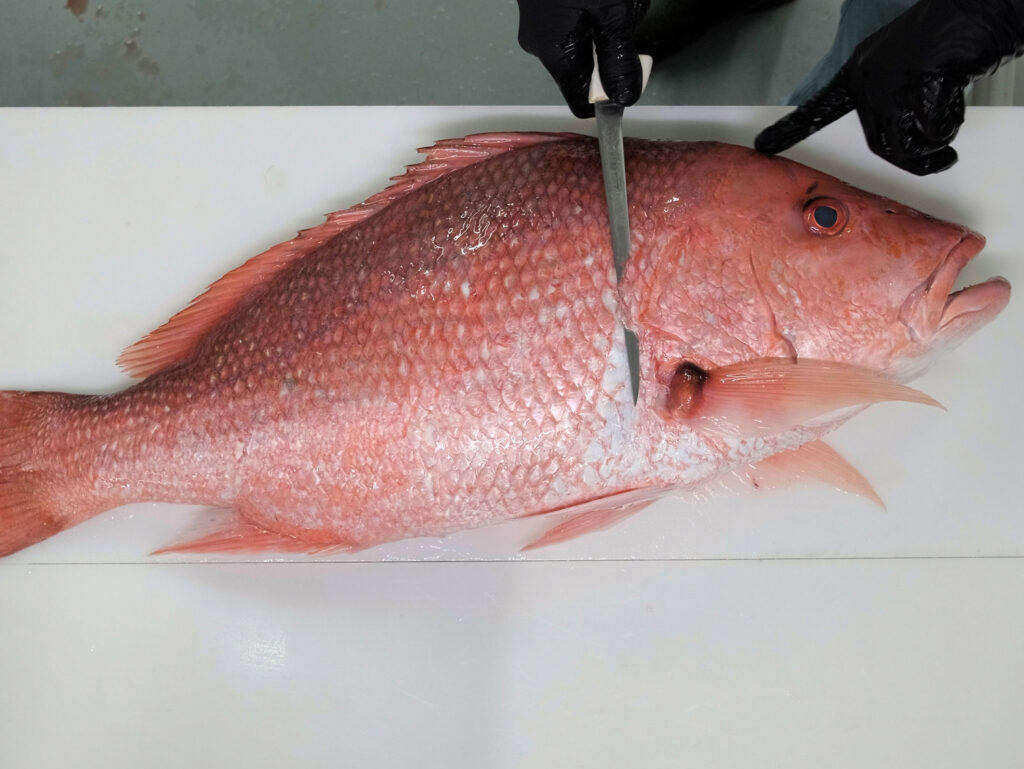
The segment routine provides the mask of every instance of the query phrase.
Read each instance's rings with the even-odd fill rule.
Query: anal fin
[[[358,543],[332,535],[326,536],[320,532],[313,532],[296,535],[271,531],[231,513],[228,520],[220,523],[200,536],[154,550],[152,556],[173,553],[263,554],[274,553],[297,553],[320,555],[357,549]]]

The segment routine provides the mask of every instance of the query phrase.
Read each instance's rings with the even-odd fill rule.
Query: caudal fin
[[[68,526],[70,522],[59,510],[53,492],[52,473],[39,450],[39,435],[46,430],[45,422],[58,410],[61,404],[74,397],[60,393],[35,393],[12,391],[0,391],[0,558],[52,536]]]

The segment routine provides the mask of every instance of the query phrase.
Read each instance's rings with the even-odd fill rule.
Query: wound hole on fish
[[[703,388],[709,377],[708,371],[693,363],[688,361],[678,365],[669,385],[667,400],[668,409],[674,414],[682,416],[691,416],[700,404]]]

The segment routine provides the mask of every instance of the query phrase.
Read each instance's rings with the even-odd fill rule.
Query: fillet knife
[[[613,258],[617,284],[621,283],[630,251],[630,230],[623,145],[622,122],[624,107],[610,101],[601,84],[595,54],[595,65],[590,82],[589,101],[594,104],[602,172],[609,218]],[[634,405],[638,402],[640,379],[639,341],[637,334],[623,324],[625,346]],[[642,88],[646,86],[652,63],[651,56],[641,55],[640,60],[643,73]]]

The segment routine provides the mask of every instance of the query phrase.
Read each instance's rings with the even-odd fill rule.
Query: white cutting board
[[[1021,301],[1016,298],[997,321],[944,359],[917,385],[944,402],[949,412],[897,404],[871,408],[837,433],[833,442],[870,477],[889,505],[888,513],[829,489],[806,489],[691,507],[663,502],[617,528],[516,559],[502,530],[389,545],[354,556],[365,562],[175,563],[144,556],[187,530],[195,509],[141,504],[109,513],[0,563],[0,765],[14,767],[495,767],[720,767],[1016,769],[1024,752],[1024,611],[1024,517],[1020,510]],[[121,348],[156,326],[227,268],[381,188],[432,139],[483,130],[580,128],[562,109],[413,108],[0,110],[0,386],[105,392],[128,383],[112,363]],[[967,271],[973,281],[999,272],[1021,286],[1024,110],[972,109],[960,139],[961,165],[935,178],[911,178],[869,155],[852,117],[802,144],[791,156],[927,211],[970,225],[990,237],[986,253]],[[782,110],[767,108],[634,108],[627,114],[627,134],[748,142]]]
[[[121,349],[154,328],[224,272],[263,249],[321,221],[323,213],[362,201],[418,157],[414,150],[439,138],[493,129],[591,130],[594,126],[565,116],[558,108],[523,109],[498,108],[355,107],[310,109],[187,109],[5,110],[0,118],[0,387],[109,392],[130,382],[113,364]],[[1024,302],[1014,300],[994,323],[944,358],[916,385],[941,401],[949,412],[904,404],[881,404],[854,419],[831,439],[874,484],[888,506],[888,514],[862,500],[820,486],[694,505],[667,500],[610,531],[528,554],[527,558],[706,558],[810,556],[1023,554],[1024,516],[1019,515],[1019,436],[1024,434],[1024,412],[1016,397],[1024,366],[1018,342]],[[899,171],[870,155],[852,116],[804,143],[791,156],[877,192],[972,227],[990,238],[987,249],[965,273],[974,282],[997,273],[1024,287],[1020,201],[1024,199],[1024,109],[974,109],[957,143],[964,160],[948,172],[922,180]],[[199,513],[196,509],[142,503],[111,512],[14,557],[23,562],[133,561],[183,536]],[[780,111],[773,108],[654,108],[630,109],[626,133],[648,137],[728,140],[746,143]],[[334,560],[518,558],[515,548],[546,523],[532,520],[493,530],[388,545]]]

